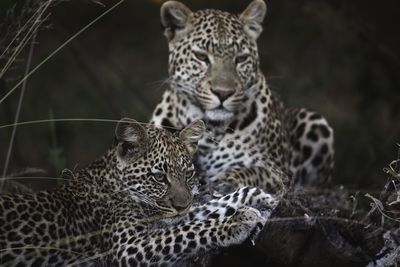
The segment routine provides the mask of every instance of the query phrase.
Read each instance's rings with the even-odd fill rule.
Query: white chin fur
[[[207,110],[205,113],[206,117],[210,120],[215,121],[223,121],[232,118],[232,117],[234,114],[234,113],[229,111],[223,110]]]

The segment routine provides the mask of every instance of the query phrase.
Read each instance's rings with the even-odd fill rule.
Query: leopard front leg
[[[249,237],[257,226],[265,222],[259,211],[250,207],[240,207],[234,215],[217,219],[209,219],[201,221],[191,221],[183,224],[171,226],[167,228],[151,230],[144,229],[137,233],[137,226],[126,227],[126,222],[120,222],[125,227],[122,232],[115,232],[112,238],[113,244],[113,264],[119,266],[175,266],[181,262],[206,251],[220,247],[227,247],[233,245],[240,244]]]
[[[287,116],[289,137],[290,165],[290,170],[294,177],[294,184],[299,185],[319,185],[329,181],[334,165],[334,133],[332,129],[325,118],[317,113],[303,108],[301,109],[291,109]]]
[[[263,221],[260,221],[255,229],[254,229],[250,239],[252,242],[257,237],[259,232],[262,230],[267,219],[271,216],[272,212],[279,203],[278,199],[258,188],[252,187],[243,187],[230,194],[224,196],[210,201],[204,204],[192,206],[187,214],[178,218],[166,219],[159,222],[155,225],[158,228],[164,227],[168,225],[176,225],[196,221],[202,221],[211,219],[215,220],[235,216],[238,211],[242,208],[248,208],[246,207],[256,208],[261,214]]]
[[[278,205],[279,201],[275,196],[271,195],[256,187],[243,187],[231,193],[216,199],[214,199],[202,205],[192,207],[189,212],[184,218],[188,221],[197,220],[195,221],[210,219],[216,219],[228,216],[232,216],[238,209],[247,206],[259,209],[259,210],[263,211],[263,216],[265,219],[269,217],[273,209]]]
[[[237,167],[227,171],[221,172],[214,176],[209,178],[210,186],[211,189],[218,194],[224,194],[229,193],[238,188],[249,186],[260,188],[268,192],[280,195],[284,193],[287,184],[289,180],[287,174],[280,169],[272,165],[265,167],[254,166],[246,167]]]

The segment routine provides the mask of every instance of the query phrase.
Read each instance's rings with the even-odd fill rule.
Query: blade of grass
[[[0,104],[10,95],[27,79],[55,55],[73,40],[82,33],[89,28],[98,21],[117,7],[125,1],[126,0],[121,0],[112,6],[85,26],[76,33],[69,38],[51,53],[44,59],[34,68],[18,82],[5,96],[0,99]]]
[[[20,35],[21,34],[27,29],[30,24],[35,24],[31,22],[35,20],[37,20],[36,19],[40,13],[41,9],[41,7],[39,7],[39,9],[35,11],[33,15],[27,20],[25,24],[20,27],[17,32],[7,46],[3,51],[0,56],[0,59],[4,57],[7,53],[7,51],[11,48],[14,43],[15,42],[19,39]],[[31,30],[28,30],[28,34],[29,32]]]
[[[20,177],[4,177],[0,178],[0,180],[24,180],[33,179],[50,180],[57,180],[66,181],[70,181],[70,179],[66,178],[57,177],[53,177],[37,176],[36,177],[32,176],[26,176],[22,177],[22,176]]]
[[[0,78],[4,77],[3,76],[15,60],[19,54],[23,51],[23,49],[28,42],[32,37],[34,35],[36,35],[36,33],[40,26],[48,17],[48,14],[45,18],[41,18],[49,6],[51,2],[51,0],[49,0],[46,4],[42,6],[35,12],[34,16],[38,13],[36,17],[35,16],[34,21],[29,29],[25,35],[24,35],[14,51],[3,68],[0,72]]]
[[[62,118],[58,119],[51,119],[33,120],[24,122],[20,122],[11,124],[1,125],[0,128],[1,129],[12,127],[15,125],[21,126],[22,125],[28,125],[45,123],[54,122],[98,122],[115,123],[119,122],[119,118],[118,120],[114,119],[108,119],[88,118]],[[164,128],[168,128],[178,130],[180,130],[180,128],[173,127],[167,126],[161,126]],[[151,126],[152,124],[150,123],[138,122],[143,125],[147,125]],[[158,126],[152,125],[155,127],[160,127]]]
[[[8,171],[9,164],[13,147],[15,137],[17,128],[16,124],[12,129],[12,133],[10,139],[5,161],[3,171],[2,177],[5,177]],[[27,83],[27,79],[23,82],[22,86],[15,116],[14,121],[14,123],[18,123],[22,106],[22,104],[25,92]],[[32,37],[29,53],[25,70],[25,76],[29,71],[31,66],[34,48],[37,33],[36,29]],[[3,188],[3,180],[0,180],[0,192]]]
[[[54,122],[106,122],[115,123],[119,121],[120,120],[110,119],[106,119],[88,118],[63,118],[59,119],[50,119],[34,120],[23,122],[21,122],[10,124],[0,126],[0,129],[12,127],[15,125],[21,126],[22,125],[27,125],[38,124]]]

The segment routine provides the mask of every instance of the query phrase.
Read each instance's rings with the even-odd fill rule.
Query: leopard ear
[[[188,150],[192,155],[196,152],[197,148],[197,144],[199,140],[203,135],[205,131],[205,125],[203,121],[201,120],[196,120],[192,122],[182,130],[181,131],[179,135],[180,139],[183,141],[186,146]]]
[[[148,146],[149,141],[147,133],[145,128],[136,121],[132,119],[128,118],[122,118],[118,123],[115,130],[115,135],[118,142],[117,147],[117,154],[119,158],[126,162],[128,161],[132,161],[146,154]]]
[[[161,22],[164,28],[164,34],[169,42],[178,34],[182,34],[187,27],[189,18],[192,13],[190,9],[183,4],[177,1],[167,1],[162,5],[160,10]]]
[[[265,2],[262,0],[254,0],[254,1],[250,3],[246,9],[241,13],[240,18],[244,24],[244,30],[254,41],[258,38],[262,31],[262,23],[266,14],[267,8]]]

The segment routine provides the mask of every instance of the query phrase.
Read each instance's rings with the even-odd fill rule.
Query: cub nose
[[[234,90],[227,89],[223,89],[213,88],[212,87],[211,92],[218,97],[221,102],[221,103],[225,101],[227,99],[234,94]]]
[[[170,199],[172,207],[176,209],[178,211],[182,211],[186,209],[191,205],[192,199],[189,195],[181,194],[183,195],[177,196],[176,196]]]

